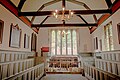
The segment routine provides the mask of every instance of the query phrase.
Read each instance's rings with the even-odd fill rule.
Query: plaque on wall
[[[15,48],[20,48],[20,44],[21,36],[21,32],[22,32],[18,25],[15,25],[15,27],[12,23],[11,25],[10,32],[10,41],[9,46]]]
[[[0,20],[0,45],[2,42],[3,33],[4,21]]]

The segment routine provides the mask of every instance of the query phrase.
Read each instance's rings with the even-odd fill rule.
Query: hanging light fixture
[[[62,11],[55,10],[53,13],[53,16],[57,19],[62,21],[63,23],[63,27],[65,23],[65,21],[71,20],[70,19],[73,17],[74,13],[72,10],[66,10],[65,7],[65,0],[62,0]],[[63,37],[68,34],[66,30],[64,30],[66,29],[62,30],[61,35]]]
[[[63,37],[67,35],[68,35],[68,31],[67,33],[66,30],[62,30],[61,34],[62,36]]]
[[[74,14],[73,11],[70,10],[65,10],[64,6],[62,9],[62,11],[60,15],[58,10],[55,10],[53,13],[53,15],[55,18],[63,21],[70,20],[70,18],[72,18]],[[67,15],[66,13],[65,15],[66,11],[70,11],[69,12]]]

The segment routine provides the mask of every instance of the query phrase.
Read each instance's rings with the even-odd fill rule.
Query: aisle
[[[47,74],[46,76],[41,79],[42,80],[88,80],[88,79],[79,74]]]

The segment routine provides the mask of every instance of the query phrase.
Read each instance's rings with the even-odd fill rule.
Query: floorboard
[[[48,74],[41,79],[42,80],[89,80],[87,78],[82,76],[83,75],[77,74]]]

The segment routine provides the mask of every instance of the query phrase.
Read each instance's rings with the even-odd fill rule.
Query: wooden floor
[[[41,79],[42,80],[88,80],[88,79],[79,74],[47,74],[46,76]]]

